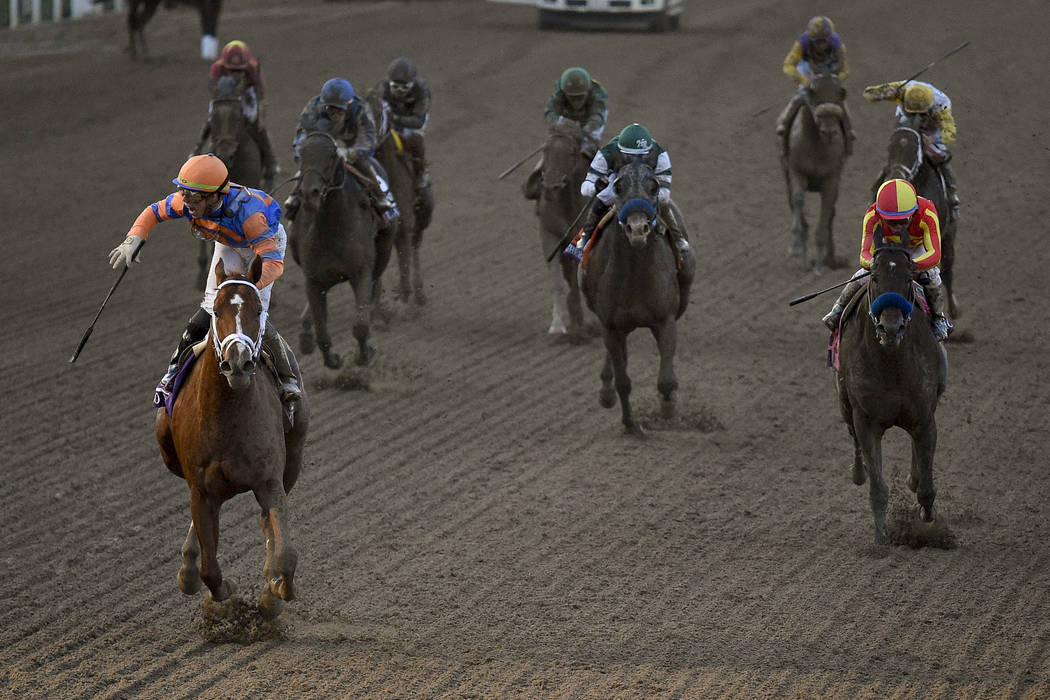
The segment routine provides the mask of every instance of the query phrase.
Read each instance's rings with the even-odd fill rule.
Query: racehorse
[[[308,301],[302,316],[301,351],[308,354],[314,350],[313,326],[316,326],[316,344],[321,350],[325,366],[334,369],[343,365],[340,356],[332,351],[327,325],[327,294],[329,289],[341,281],[348,280],[355,294],[356,314],[353,334],[358,343],[356,365],[369,365],[374,359],[375,349],[368,343],[373,306],[378,302],[382,275],[389,261],[392,245],[392,233],[377,235],[377,223],[367,192],[338,155],[336,140],[327,132],[315,131],[307,134],[300,144],[300,190],[302,206],[291,232],[290,241],[293,258],[303,270]]]
[[[236,81],[231,76],[224,76],[216,83],[209,105],[207,126],[210,142],[210,151],[216,155],[226,164],[231,181],[257,190],[262,184],[262,157],[258,145],[249,132],[242,102],[242,96]],[[211,259],[210,243],[201,240],[198,259],[199,267],[198,288],[204,290],[207,280],[208,266]]]
[[[555,128],[551,133],[543,151],[542,187],[536,206],[536,213],[539,219],[539,235],[542,252],[546,254],[557,246],[588,200],[580,193],[580,186],[587,172],[590,159],[582,153],[578,126],[574,123],[567,128]],[[568,256],[559,254],[548,263],[551,275],[552,317],[549,332],[553,334],[565,333],[578,337],[583,332],[584,321],[576,263]]]
[[[433,201],[422,197],[417,201],[415,166],[402,136],[390,128],[389,107],[373,87],[367,94],[368,102],[376,116],[378,145],[375,152],[375,157],[386,172],[389,186],[400,211],[400,221],[393,235],[393,242],[398,254],[399,282],[399,297],[404,303],[414,298],[416,304],[423,306],[426,302],[420,255],[423,232],[429,224],[434,206]]]
[[[696,262],[690,254],[682,270],[677,270],[676,257],[657,217],[659,184],[651,168],[644,163],[632,162],[619,169],[613,185],[616,215],[592,243],[579,270],[581,287],[588,306],[600,319],[607,356],[601,373],[602,387],[598,398],[602,407],[611,408],[619,395],[625,432],[641,436],[644,431],[632,414],[630,403],[631,382],[627,372],[627,335],[638,327],[649,327],[657,343],[661,359],[657,387],[662,397],[661,408],[665,418],[675,415],[675,392],[678,385],[673,366],[677,337],[676,320],[685,312]]]
[[[309,416],[305,392],[291,429],[286,433],[278,385],[264,370],[258,375],[264,315],[256,284],[261,276],[262,260],[256,256],[247,275],[227,274],[221,259],[216,266],[217,293],[212,324],[203,352],[193,365],[170,415],[163,407],[158,409],[154,431],[167,469],[184,478],[189,486],[192,521],[182,549],[183,564],[178,575],[178,585],[184,594],[197,593],[203,580],[215,602],[226,600],[235,590],[230,581],[224,579],[216,557],[219,538],[219,512],[223,503],[239,493],[252,491],[261,508],[261,523],[266,543],[262,604],[265,610],[279,610],[280,601],[295,598],[294,575],[298,555],[290,541],[286,498],[299,476]],[[305,386],[296,365],[300,386]]]
[[[147,57],[149,53],[144,34],[144,28],[155,13],[162,0],[129,0],[128,5],[127,25],[129,34],[128,51],[133,58],[141,57]],[[171,8],[178,4],[192,5],[198,8],[201,17],[202,37],[209,36],[214,38],[217,34],[217,27],[218,19],[221,8],[221,0],[164,0],[166,7]],[[105,0],[91,0],[95,3],[100,3]]]
[[[888,179],[899,178],[909,180],[919,195],[931,201],[937,210],[941,236],[941,258],[939,266],[942,280],[948,300],[948,314],[956,318],[960,311],[954,292],[954,272],[956,225],[950,214],[945,184],[939,172],[924,155],[925,148],[922,136],[921,123],[926,117],[922,114],[913,114],[899,121],[889,141],[887,162],[872,190],[872,202],[879,185]]]
[[[843,120],[846,92],[836,75],[818,75],[805,86],[805,101],[794,118],[788,136],[788,152],[782,162],[793,219],[790,253],[804,264],[807,259],[808,224],[804,212],[805,193],[819,191],[821,200],[820,215],[814,234],[817,250],[816,270],[822,273],[824,266],[834,268],[843,266],[834,256],[833,222],[841,175],[846,158],[846,137]]]
[[[908,487],[917,494],[921,518],[928,523],[935,519],[933,465],[937,436],[935,412],[947,379],[947,358],[943,345],[935,341],[928,315],[921,308],[915,294],[915,266],[906,247],[877,241],[869,283],[855,298],[856,315],[848,307],[840,330],[839,367],[836,376],[841,413],[854,443],[853,482],[860,485],[870,477],[869,496],[875,522],[876,542],[886,542],[886,514],[890,492],[883,478],[881,440],[886,430],[896,425],[910,433],[912,441],[912,461]]]

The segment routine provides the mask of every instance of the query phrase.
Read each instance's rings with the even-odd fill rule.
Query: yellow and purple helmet
[[[905,219],[911,216],[918,208],[917,194],[913,185],[905,179],[892,179],[883,183],[878,189],[875,204],[876,211],[883,219],[894,220]]]
[[[212,154],[194,156],[188,159],[172,182],[181,189],[191,190],[208,194],[218,192],[225,193],[229,191],[229,174],[226,166],[221,159]]]
[[[923,83],[909,83],[905,89],[902,102],[904,110],[909,113],[923,113],[928,111],[934,104],[934,95],[930,86]]]
[[[834,32],[834,26],[831,20],[825,16],[815,16],[809,20],[807,27],[807,33],[811,39],[820,40],[828,40]]]

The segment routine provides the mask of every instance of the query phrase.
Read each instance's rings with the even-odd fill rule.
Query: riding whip
[[[501,180],[519,167],[536,154],[543,150],[546,144],[542,144],[498,176],[497,180]]]
[[[902,83],[902,87],[903,87],[914,80],[931,67],[963,49],[970,44],[970,40],[966,40],[937,59],[934,60]]]
[[[871,274],[870,270],[866,270],[862,274],[856,275],[850,279],[822,290],[797,298],[789,302],[789,305],[792,306],[809,300],[824,293],[844,286],[850,282],[859,279],[869,276]]]
[[[588,200],[588,202],[583,206],[570,225],[558,244],[547,257],[547,262],[551,262],[554,258],[568,243],[571,239],[575,231],[575,228],[581,217],[588,208],[592,200]]]
[[[93,330],[96,323],[109,300],[129,269],[126,263],[123,269],[109,291],[96,315],[90,325],[85,332],[69,361],[70,364],[74,363],[85,346]],[[140,252],[142,246],[139,249]]]

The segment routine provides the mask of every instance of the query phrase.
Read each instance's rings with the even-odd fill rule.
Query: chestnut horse
[[[605,363],[601,372],[602,387],[599,396],[600,404],[607,408],[614,407],[618,393],[626,432],[641,436],[644,431],[633,415],[630,404],[631,382],[627,372],[627,335],[637,327],[649,327],[657,343],[661,359],[657,387],[662,397],[661,407],[664,416],[669,418],[675,415],[675,392],[678,385],[673,366],[677,340],[676,320],[685,312],[695,268],[694,256],[687,254],[682,270],[677,269],[675,253],[657,218],[659,184],[651,168],[643,163],[632,161],[618,171],[613,185],[617,215],[600,233],[585,256],[586,267],[580,266],[580,285],[588,306],[600,319],[606,351]]]
[[[929,319],[917,302],[913,283],[915,268],[907,248],[878,241],[874,254],[870,281],[858,297],[857,313],[851,315],[849,307],[842,322],[839,353],[840,366],[836,376],[841,413],[854,443],[853,481],[859,485],[870,479],[869,496],[875,522],[876,542],[886,542],[886,520],[889,492],[883,477],[881,441],[885,431],[895,426],[905,429],[912,438],[912,461],[908,487],[916,493],[922,519],[929,522],[935,519],[934,501],[933,462],[937,438],[935,411],[947,378],[947,359],[943,345],[935,341]]]
[[[157,410],[155,432],[164,462],[171,472],[185,479],[189,488],[192,519],[182,550],[183,564],[178,575],[178,585],[185,595],[197,593],[203,580],[214,602],[224,601],[236,590],[230,581],[224,579],[217,560],[220,509],[223,503],[241,492],[252,491],[261,508],[261,524],[267,545],[261,606],[271,612],[279,611],[281,601],[295,598],[294,575],[298,555],[290,540],[286,496],[299,476],[309,418],[305,392],[291,429],[285,433],[283,410],[276,381],[265,371],[257,378],[265,313],[256,285],[261,275],[262,260],[256,256],[247,276],[227,273],[221,259],[216,266],[217,291],[211,329],[205,341],[206,347],[191,369],[170,416],[163,407]]]

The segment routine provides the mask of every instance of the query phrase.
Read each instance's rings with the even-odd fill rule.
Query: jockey
[[[848,76],[849,70],[845,46],[841,38],[835,31],[831,20],[823,16],[815,16],[809,22],[806,30],[794,43],[783,63],[783,72],[798,85],[796,92],[777,120],[776,134],[779,138],[782,157],[786,157],[789,128],[798,110],[805,101],[805,87],[816,75],[831,74],[843,80]],[[852,128],[852,118],[843,102],[843,122],[846,155],[850,155],[855,137]]]
[[[177,218],[189,219],[191,233],[198,238],[215,242],[206,290],[199,309],[190,319],[164,376],[156,389],[155,404],[161,404],[171,391],[172,383],[184,351],[204,338],[209,330],[217,288],[214,268],[220,259],[228,271],[246,271],[255,255],[263,259],[262,275],[257,285],[265,314],[268,308],[273,283],[283,272],[286,235],[280,220],[281,208],[267,193],[229,182],[228,169],[216,155],[190,156],[173,181],[177,188],[175,192],[145,208],[138,216],[121,244],[110,252],[110,262],[115,268],[137,262],[136,255],[156,223]],[[282,401],[287,404],[302,398],[297,378],[289,359],[292,351],[266,316],[261,343],[272,358],[281,382]]]
[[[659,184],[658,207],[661,219],[667,228],[679,263],[690,248],[680,213],[671,199],[671,166],[668,153],[651,136],[645,127],[637,123],[631,123],[595,154],[580,190],[582,195],[591,199],[581,233],[574,247],[570,243],[569,254],[580,260],[587,241],[598,225],[602,217],[615,200],[613,185],[618,170],[629,162],[640,160],[652,168]]]
[[[373,116],[367,103],[356,95],[351,84],[343,78],[332,78],[325,82],[319,95],[308,101],[301,112],[293,146],[296,162],[299,161],[298,146],[308,133],[314,131],[325,131],[335,138],[339,144],[338,152],[347,167],[357,165],[360,172],[367,177],[385,228],[395,225],[399,217],[399,212],[387,184],[385,173],[374,157],[376,145],[376,131]],[[293,221],[300,205],[297,187],[285,202],[286,217]]]
[[[863,96],[870,102],[889,100],[899,103],[895,111],[895,120],[899,122],[905,120],[912,114],[924,114],[920,128],[923,140],[924,151],[929,161],[944,177],[952,220],[957,220],[959,216],[959,202],[954,171],[950,164],[951,155],[947,148],[956,139],[956,126],[951,110],[951,101],[945,93],[928,83],[913,81],[897,81],[864,88]]]
[[[545,108],[544,119],[550,131],[567,124],[579,127],[581,154],[591,159],[599,148],[608,115],[607,101],[608,96],[604,88],[581,67],[571,67],[564,70],[556,85],[555,91],[549,99]],[[539,199],[542,184],[541,177],[543,162],[542,156],[527,179],[523,187],[526,199],[535,200]]]
[[[416,67],[412,61],[405,57],[399,57],[390,64],[386,78],[377,84],[376,89],[388,107],[390,127],[402,140],[413,162],[416,177],[415,186],[418,199],[424,201],[432,199],[430,178],[425,159],[424,132],[429,119],[431,94],[427,82],[418,76]]]
[[[877,238],[900,244],[906,231],[909,250],[919,273],[917,279],[922,286],[930,306],[934,337],[939,342],[946,340],[953,327],[946,316],[946,296],[941,281],[938,265],[941,255],[941,245],[938,215],[932,202],[917,195],[911,183],[902,179],[891,179],[879,187],[875,202],[866,211],[863,221],[863,235],[860,256],[861,268],[843,289],[830,312],[823,319],[826,326],[833,331],[837,329],[846,304],[867,281],[857,277],[871,268]]]
[[[273,178],[279,170],[271,142],[264,124],[264,111],[265,81],[260,63],[252,54],[247,44],[236,39],[226,44],[217,60],[211,65],[209,79],[209,90],[213,93],[221,78],[231,76],[237,83],[241,97],[248,132],[259,147],[262,161],[262,190],[269,190],[273,185]],[[206,123],[193,153],[199,153],[210,134],[210,126]]]

